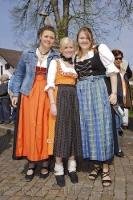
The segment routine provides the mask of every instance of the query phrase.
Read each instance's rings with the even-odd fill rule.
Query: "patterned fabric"
[[[113,139],[112,126],[111,111],[110,104],[108,98],[108,94],[107,90],[103,76],[90,76],[88,77],[87,77],[83,80],[78,82],[77,85],[77,92],[79,100],[80,119],[81,131],[82,140],[83,156],[85,158],[89,158],[90,160],[105,161],[111,159],[113,156],[114,149],[113,148]]]
[[[57,115],[55,127],[55,132],[54,151],[54,155],[59,157],[66,158],[70,157],[72,155],[78,156],[82,156],[81,140],[80,129],[80,121],[79,116],[78,103],[77,92],[75,86],[71,85],[65,85],[61,84],[63,85],[58,85],[57,100],[56,98],[57,104]]]
[[[57,69],[55,83],[54,95],[57,108],[57,115],[55,118],[50,112],[49,119],[49,139],[48,137],[49,143],[50,143],[54,145],[53,149],[49,149],[49,151],[53,152],[54,155],[59,157],[66,158],[70,157],[72,155],[81,157],[82,155],[81,139],[80,124],[79,114],[78,101],[77,93],[75,85],[76,79],[76,71],[75,73],[69,72],[64,72],[61,67],[59,62],[57,62]],[[55,136],[53,142],[53,135]]]

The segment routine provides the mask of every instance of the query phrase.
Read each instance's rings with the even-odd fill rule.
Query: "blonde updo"
[[[68,43],[72,43],[72,44],[74,47],[75,49],[75,45],[73,40],[68,37],[65,37],[61,39],[60,42],[60,50],[61,52],[63,48],[64,50],[65,45],[70,44]]]

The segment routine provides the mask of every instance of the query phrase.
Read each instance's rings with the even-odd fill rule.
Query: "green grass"
[[[130,110],[129,113],[129,117],[132,118],[133,118],[133,110]]]

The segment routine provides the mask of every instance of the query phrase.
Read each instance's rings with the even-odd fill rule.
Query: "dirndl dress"
[[[73,74],[69,73],[64,73],[61,68],[62,67],[58,66],[57,71],[55,87],[54,93],[56,102],[57,110],[57,116],[55,117],[51,115],[50,114],[49,123],[49,136],[54,133],[54,141],[52,141],[49,137],[49,142],[53,143],[53,155],[57,157],[66,158],[68,159],[72,155],[76,157],[82,157],[81,135],[80,128],[79,109],[77,93],[75,84],[76,78]]]
[[[94,161],[107,161],[112,159],[114,155],[114,143],[113,139],[112,120],[111,109],[107,87],[105,81],[105,70],[103,65],[101,62],[98,54],[96,54],[90,59],[86,60],[82,62],[82,66],[79,65],[78,62],[76,63],[77,71],[81,71],[79,75],[85,75],[82,77],[79,76],[79,80],[77,83],[77,93],[79,102],[80,120],[81,131],[82,141],[83,158],[87,158]]]
[[[46,83],[46,68],[36,67],[36,73],[34,83],[29,95],[27,96],[21,94],[20,103],[18,111],[17,124],[16,123],[15,134],[13,152],[13,157],[14,159],[18,159],[25,158],[30,161],[42,161],[48,158],[50,153],[49,154],[48,148],[49,150],[48,137],[48,129],[49,107],[50,109],[49,101],[47,93],[44,90]]]

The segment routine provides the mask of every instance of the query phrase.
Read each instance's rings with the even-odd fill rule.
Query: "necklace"
[[[42,64],[45,58],[47,58],[49,51],[45,52],[47,53],[42,53],[38,47],[37,52],[37,54],[40,65],[41,67],[42,65]]]
[[[49,53],[49,49],[48,51],[44,53],[38,48],[40,54],[44,56],[45,55]]]

